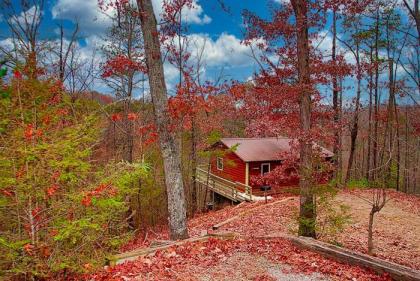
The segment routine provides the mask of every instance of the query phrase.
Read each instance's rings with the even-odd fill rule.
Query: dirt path
[[[292,281],[298,280],[305,281],[313,281],[330,280],[328,277],[319,273],[314,273],[307,275],[300,273],[293,272],[292,268],[285,264],[275,263],[263,257],[257,255],[253,255],[245,252],[239,252],[223,261],[215,267],[207,268],[197,267],[197,280],[204,281],[221,281],[234,280],[238,281],[259,280],[275,281],[273,280]]]

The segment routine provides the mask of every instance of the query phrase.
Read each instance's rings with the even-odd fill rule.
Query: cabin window
[[[216,162],[218,171],[219,170],[223,170],[223,158],[219,157],[217,157],[217,161]]]
[[[270,172],[270,163],[265,163],[261,164],[261,175],[263,175]]]

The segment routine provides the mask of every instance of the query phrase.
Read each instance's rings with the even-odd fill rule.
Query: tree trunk
[[[335,177],[337,184],[341,182],[341,174],[340,165],[338,157],[340,137],[339,132],[339,118],[338,95],[338,90],[337,75],[333,74],[332,80],[333,88],[333,99],[334,121],[335,128],[334,139],[334,144],[333,151],[335,159]],[[334,7],[333,14],[333,31],[332,54],[332,61],[335,66],[336,60],[336,38],[337,34],[336,27],[336,10]]]
[[[348,163],[345,181],[345,183],[348,183],[353,165],[355,151],[358,132],[359,114],[360,103],[361,89],[362,71],[360,63],[359,47],[359,43],[357,41],[356,46],[355,55],[357,67],[357,87],[356,94],[355,109],[350,136],[350,150]]]
[[[378,91],[379,83],[379,74],[378,55],[379,49],[378,51],[379,45],[379,8],[376,15],[375,34],[375,78],[374,99],[375,103],[374,110],[374,133],[373,154],[372,152],[373,160],[373,168],[374,172],[372,176],[376,179],[377,178],[378,156],[378,141],[379,143],[378,134],[378,128],[379,100],[379,95]]]
[[[168,105],[167,92],[164,77],[163,64],[161,54],[159,38],[159,34],[157,30],[157,24],[151,0],[137,0],[137,4],[139,9],[141,20],[141,27],[143,35],[146,61],[149,79],[150,89],[154,110],[155,121],[159,135],[159,142],[164,164],[165,180],[167,195],[169,219],[170,239],[184,239],[188,237],[186,221],[186,213],[185,198],[180,161],[180,153],[176,144],[174,135],[170,131],[170,118],[168,110]]]
[[[369,214],[368,232],[368,254],[371,255],[373,254],[373,246],[374,248],[373,241],[373,229],[374,217],[375,213],[372,209],[371,212]]]
[[[367,163],[365,176],[368,181],[371,181],[372,177],[371,176],[371,160],[372,134],[372,117],[373,87],[373,75],[372,71],[369,71],[369,103],[368,128],[368,132],[367,137],[368,137],[367,158]],[[371,47],[370,52],[370,63],[373,63],[373,50]]]
[[[196,119],[193,112],[193,114],[191,117],[191,126],[192,124],[191,131],[191,163],[192,167],[191,194],[191,212],[193,216],[197,210],[197,185],[196,181],[197,163],[198,163],[197,156],[197,136]]]
[[[296,18],[297,42],[298,73],[299,79],[299,84],[301,88],[299,105],[300,109],[300,121],[302,133],[300,140],[300,207],[299,230],[299,235],[316,238],[315,228],[316,218],[315,199],[312,187],[312,143],[310,134],[311,126],[311,95],[310,80],[309,57],[308,31],[307,14],[307,2],[304,0],[293,0],[291,1]]]

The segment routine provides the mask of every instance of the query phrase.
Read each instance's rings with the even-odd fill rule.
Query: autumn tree
[[[137,10],[133,3],[117,2],[115,11],[109,15],[112,20],[112,25],[107,32],[106,41],[102,49],[107,61],[103,65],[102,77],[109,88],[113,90],[115,96],[118,102],[122,104],[122,113],[116,112],[114,118],[111,122],[116,122],[120,118],[117,128],[122,131],[123,136],[121,140],[122,152],[122,160],[129,162],[133,162],[134,144],[134,128],[133,124],[137,118],[137,113],[133,111],[132,107],[135,91],[139,90],[144,97],[145,90],[144,86],[145,74],[145,65],[144,58],[143,41],[139,23],[140,23]]]

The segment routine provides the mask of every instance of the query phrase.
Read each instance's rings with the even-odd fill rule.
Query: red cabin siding
[[[220,157],[223,158],[223,170],[218,170],[216,161],[217,157],[212,157],[211,164],[211,173],[226,179],[236,182],[245,183],[245,173],[246,165],[234,152],[229,152],[224,155]]]
[[[249,167],[250,183],[252,182],[252,177],[259,176],[261,175],[261,164],[266,163],[270,163],[270,171],[274,170],[276,168],[281,165],[281,161],[264,161],[262,162],[251,162],[249,163]],[[280,186],[295,186],[299,184],[299,181],[296,179],[290,179],[281,184],[278,185]],[[249,184],[254,187],[255,187],[255,185]]]

